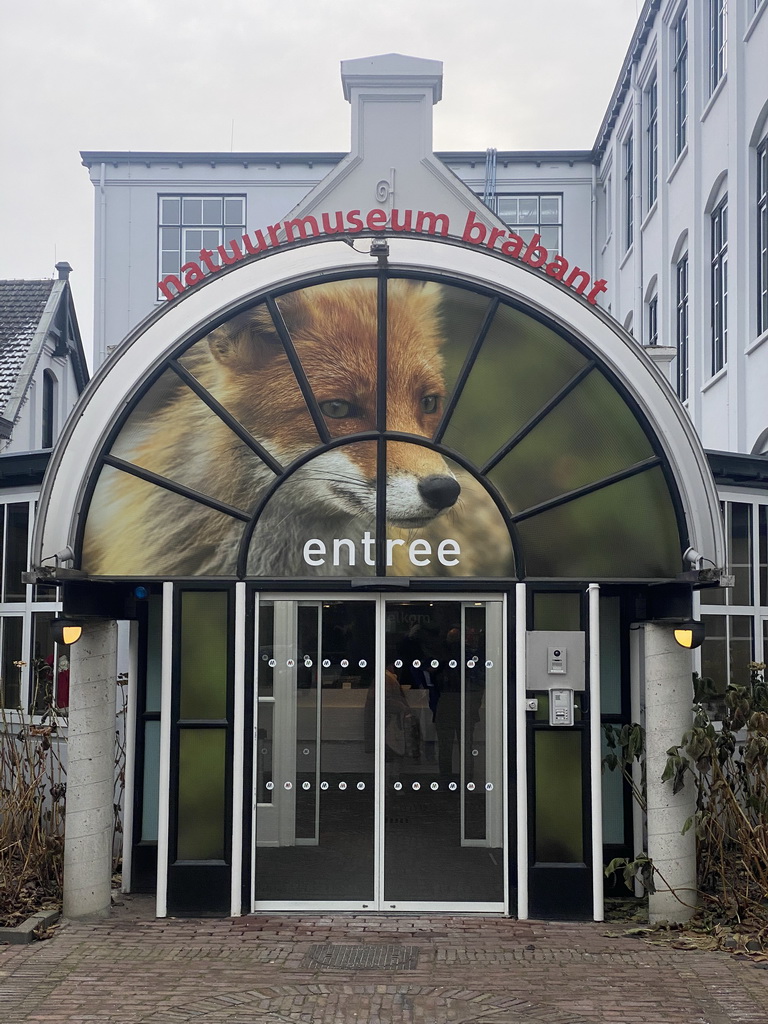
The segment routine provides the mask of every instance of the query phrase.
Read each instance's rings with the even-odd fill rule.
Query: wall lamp
[[[690,619],[674,626],[674,638],[679,645],[687,649],[694,649],[700,647],[705,638],[706,632],[704,622]]]
[[[58,617],[51,621],[51,631],[54,642],[58,644],[69,645],[76,643],[80,638],[82,633],[83,627],[79,621],[62,617]]]

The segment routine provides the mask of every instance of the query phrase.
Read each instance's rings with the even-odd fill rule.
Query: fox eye
[[[320,408],[324,415],[333,419],[342,419],[352,417],[354,410],[352,403],[339,399],[325,401],[320,404]]]
[[[433,394],[422,397],[420,404],[422,412],[426,414],[434,414],[439,411],[440,403],[440,396]]]

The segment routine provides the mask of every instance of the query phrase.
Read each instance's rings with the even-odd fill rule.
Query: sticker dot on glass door
[[[310,751],[309,748],[304,748],[303,751],[303,755],[309,755]]]
[[[347,783],[343,781],[339,783],[339,790],[345,791],[347,787]]]
[[[323,659],[322,664],[323,668],[328,668],[332,665],[330,659],[325,658],[327,659]]]
[[[467,661],[467,667],[472,668],[476,667],[476,659],[471,659]]]
[[[269,667],[273,668],[276,667],[277,662],[274,658],[270,658],[268,663]]]
[[[457,662],[454,658],[449,661],[449,667],[453,669],[457,668]]]
[[[452,791],[456,791],[457,789],[457,783],[455,782],[450,782],[448,786],[449,790]]]
[[[269,791],[272,791],[274,788],[274,782],[270,781],[269,781],[265,784],[265,788]]]
[[[295,660],[293,659],[288,659],[286,663],[287,667],[291,668],[295,666]]]
[[[322,781],[320,784],[320,789],[324,791],[328,789],[330,784],[326,781]]]
[[[359,661],[359,667],[363,669],[367,667],[367,662],[364,658]]]
[[[420,790],[420,783],[418,782],[413,782],[412,784],[412,788],[415,792],[416,791]]]
[[[402,783],[398,781],[399,782],[395,782],[393,788],[397,791],[403,790],[402,789]]]
[[[472,756],[478,756],[479,751],[477,750],[479,749],[472,749]]]
[[[493,661],[491,660],[486,660],[485,663],[485,667],[489,669],[494,667],[493,666]]]
[[[439,662],[437,659],[433,659],[430,663],[431,669],[435,669],[439,667]]]
[[[418,658],[413,661],[413,667],[416,668],[420,668],[421,666],[421,662]]]
[[[401,659],[397,659],[394,663],[394,667],[398,669],[402,668],[403,666],[403,662]]]
[[[306,781],[302,783],[302,789],[304,790],[308,790],[312,787],[311,786],[310,782]]]
[[[357,784],[357,789],[361,791],[365,789],[365,783],[361,781],[360,780]]]
[[[349,665],[349,661],[346,659],[342,659],[340,663],[341,667],[346,669]]]
[[[304,660],[304,666],[308,668],[308,667],[312,667],[313,664],[312,659],[305,657]]]
[[[474,791],[476,785],[472,782],[468,782],[466,787],[468,791]]]
[[[485,784],[485,787],[486,791],[492,791],[494,787],[493,788],[493,783],[489,782]]]
[[[436,782],[432,782],[430,786],[430,789],[434,791],[438,790],[439,786],[440,785]]]
[[[288,781],[284,783],[284,789],[287,790],[291,790],[292,788],[292,782]]]

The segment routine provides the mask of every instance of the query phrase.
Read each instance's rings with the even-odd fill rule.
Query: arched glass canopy
[[[664,457],[642,416],[597,360],[573,339],[501,297],[443,281],[381,272],[266,294],[200,338],[170,353],[117,424],[101,456],[78,544],[82,568],[92,576],[164,577],[213,576],[264,577],[349,576],[669,578],[681,570],[680,520]]]

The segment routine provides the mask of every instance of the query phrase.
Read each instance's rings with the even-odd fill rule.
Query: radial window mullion
[[[268,296],[267,301],[267,306],[284,349],[315,426],[322,441],[327,443],[331,438],[325,419],[310,384],[282,315],[273,296]]]
[[[452,414],[461,397],[462,392],[493,321],[499,305],[499,298],[494,298],[490,302],[487,310],[476,337],[466,357],[449,400],[446,404],[440,423],[434,434],[435,443],[440,443],[444,435]]]
[[[153,472],[111,455],[105,455],[102,460],[104,464],[172,492],[234,518],[247,523],[252,519],[250,514],[226,503],[217,500]]]

